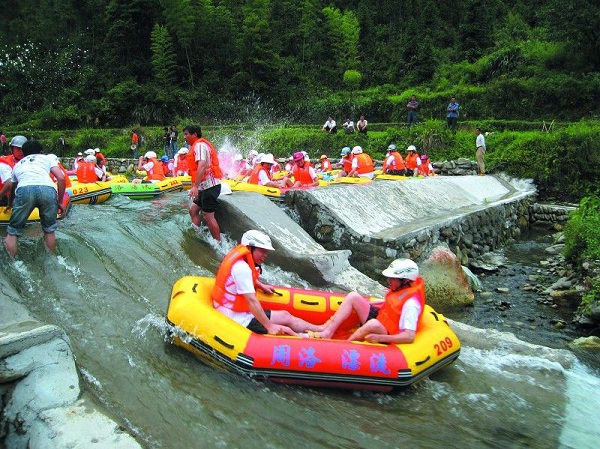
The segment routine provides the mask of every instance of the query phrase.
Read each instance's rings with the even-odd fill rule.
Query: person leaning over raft
[[[13,167],[11,193],[9,207],[13,207],[4,244],[11,258],[16,255],[18,246],[18,238],[22,235],[28,218],[34,208],[38,207],[46,249],[53,252],[56,246],[57,212],[65,213],[61,203],[65,193],[65,180],[62,170],[58,167],[57,160],[42,154],[43,148],[39,142],[30,140],[24,143],[22,149],[24,157]],[[50,176],[50,172],[55,176],[57,188]]]
[[[270,237],[258,230],[249,230],[243,234],[240,244],[232,249],[224,258],[217,273],[213,290],[211,296],[215,309],[241,325],[256,333],[278,335],[283,334],[294,335],[298,332],[315,331],[323,330],[323,326],[309,323],[282,310],[264,310],[256,295],[257,288],[268,294],[274,294],[275,290],[272,286],[262,283],[259,279],[262,264],[266,259],[270,251],[274,250]]]
[[[379,310],[369,303],[368,299],[353,291],[347,295],[338,309],[325,325],[325,329],[320,332],[309,331],[309,338],[331,338],[340,325],[354,312],[358,315],[361,325],[347,340],[363,340],[373,343],[389,343],[396,344],[413,342],[425,304],[425,288],[416,263],[409,259],[396,259],[382,273],[387,279],[389,290],[385,297],[385,301]]]

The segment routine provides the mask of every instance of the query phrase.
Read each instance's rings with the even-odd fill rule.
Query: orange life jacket
[[[218,155],[216,150],[212,144],[207,140],[203,138],[200,138],[195,141],[187,155],[188,174],[191,175],[192,184],[196,183],[196,179],[198,167],[198,163],[195,159],[195,152],[193,147],[197,144],[204,143],[209,147],[210,153],[210,166],[205,169],[204,174],[204,178],[200,181],[204,181],[211,173],[217,179],[221,179],[223,175],[219,165]]]
[[[105,155],[101,152],[97,152],[96,154],[95,152],[95,157],[101,159],[102,161],[102,166],[105,166],[106,164],[106,159]]]
[[[373,172],[374,168],[373,160],[368,154],[364,153],[359,153],[361,154],[356,155],[358,162],[357,173],[361,174]]]
[[[327,158],[323,159],[322,158],[321,167],[321,171],[326,172],[328,172],[332,170],[331,161]]]
[[[230,277],[233,265],[238,261],[242,259],[250,266],[252,272],[253,284],[256,285],[259,275],[249,248],[240,244],[233,248],[224,258],[217,273],[214,286],[211,295],[214,307],[224,306],[236,312],[250,312],[248,305],[244,294],[240,294],[232,295],[227,289],[227,281]]]
[[[425,303],[425,287],[423,278],[419,277],[408,287],[396,292],[390,292],[386,295],[385,302],[378,313],[377,320],[382,323],[390,335],[398,334],[400,332],[399,323],[404,303],[413,296],[417,296],[421,306],[421,312],[419,316],[419,321],[423,312]]]
[[[149,158],[148,161],[152,162],[153,166],[150,172],[147,171],[147,175],[145,179],[148,180],[154,180],[161,181],[165,179],[165,176],[163,171],[161,162],[160,162],[155,158]]]
[[[393,162],[385,167],[389,170],[404,170],[405,168],[405,164],[403,159],[400,153],[396,151],[394,151],[389,154],[394,157]]]
[[[68,188],[72,186],[72,183],[70,178],[66,170],[62,165],[61,163],[58,163],[58,167],[60,168],[63,173],[65,181],[65,188]],[[51,172],[50,174],[50,178],[55,182],[56,182],[56,178]]]
[[[78,163],[78,165],[76,173],[78,182],[83,183],[90,183],[97,182],[99,179],[95,171],[96,167],[96,163],[89,161],[83,161]]]
[[[169,168],[169,164],[170,163],[161,161],[162,168],[163,170],[163,174],[166,176],[170,174],[171,172],[171,170]]]
[[[310,169],[309,165],[305,161],[304,167],[300,167],[296,164],[292,170],[292,174],[295,180],[296,181],[300,181],[301,185],[308,185],[314,182],[310,174]]]
[[[412,170],[416,169],[418,165],[417,160],[419,156],[416,152],[412,152],[412,153],[409,152],[405,158],[406,167],[411,170]]]
[[[257,164],[253,169],[251,173],[247,182],[253,184],[259,184],[259,179],[260,181],[259,175],[261,171],[264,171],[267,175],[270,181],[272,179],[271,175],[267,169],[260,164]]]
[[[12,170],[17,162],[13,155],[7,155],[5,156],[0,157],[0,163],[5,163],[11,167]],[[0,179],[0,190],[4,185],[4,184]]]

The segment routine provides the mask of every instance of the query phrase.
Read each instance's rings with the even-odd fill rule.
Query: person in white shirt
[[[17,253],[18,239],[22,234],[29,216],[34,208],[38,207],[40,220],[44,234],[44,240],[47,250],[53,252],[56,246],[57,213],[64,213],[62,202],[66,187],[64,175],[56,160],[42,153],[43,147],[38,141],[28,140],[22,146],[23,157],[13,168],[11,179],[12,183],[9,204],[13,208],[7,229],[7,234],[4,244],[10,256],[14,257]],[[50,172],[55,176],[57,188],[50,176]]]
[[[478,175],[481,176],[485,175],[485,167],[484,156],[486,152],[486,147],[485,138],[481,131],[481,130],[478,126],[476,129],[476,149],[477,169]]]
[[[335,121],[332,116],[329,116],[326,121],[322,128],[322,130],[328,132],[326,133],[332,134],[337,133],[337,126]]]
[[[384,304],[378,308],[371,304],[368,298],[354,292],[347,294],[342,303],[333,315],[325,324],[325,330],[318,332],[308,331],[308,336],[312,338],[332,338],[339,326],[355,312],[361,325],[347,340],[362,340],[374,343],[413,343],[418,327],[418,323],[423,311],[425,303],[425,290],[423,280],[419,275],[418,265],[410,259],[396,259],[382,273],[387,279],[389,290],[386,295]]]

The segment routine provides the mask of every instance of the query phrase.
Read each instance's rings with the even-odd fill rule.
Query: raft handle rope
[[[281,297],[282,295],[283,297],[283,293],[279,292],[275,290],[272,290],[272,293],[276,295]]]

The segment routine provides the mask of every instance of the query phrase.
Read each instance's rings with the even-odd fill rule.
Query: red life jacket
[[[83,183],[90,183],[97,182],[99,179],[95,171],[96,167],[96,163],[89,161],[83,161],[78,163],[78,167],[76,173],[78,182]]]
[[[188,163],[187,159],[188,155],[186,154],[179,154],[181,155],[177,155],[177,166],[176,168],[177,172],[188,172]]]
[[[163,174],[166,176],[170,174],[171,172],[171,170],[169,168],[169,163],[167,162],[163,162],[161,161],[162,168],[163,170]]]
[[[212,144],[207,140],[203,138],[200,138],[195,141],[187,155],[187,160],[188,172],[191,176],[192,184],[196,183],[196,179],[198,167],[198,163],[195,159],[195,155],[194,146],[197,144],[204,143],[209,147],[210,153],[210,166],[207,167],[204,172],[204,178],[199,181],[203,181],[211,174],[217,179],[221,179],[223,175],[219,165],[218,155],[216,150]]]
[[[385,302],[379,312],[377,319],[387,329],[389,336],[400,333],[399,323],[404,303],[413,296],[417,296],[421,306],[421,312],[419,316],[419,321],[423,312],[425,303],[425,288],[423,279],[419,276],[410,286],[399,291],[395,292],[390,292],[386,295]]]
[[[308,185],[314,182],[310,174],[310,167],[305,161],[304,167],[300,167],[296,164],[292,170],[292,174],[295,180],[296,181],[300,181],[301,185]]]
[[[321,171],[326,172],[331,171],[332,168],[331,163],[329,159],[325,158],[326,159],[322,159],[321,166]]]
[[[252,272],[253,282],[255,286],[259,278],[259,274],[257,270],[251,253],[248,247],[241,245],[237,245],[225,256],[221,264],[217,273],[214,286],[211,295],[213,302],[217,306],[224,306],[236,312],[250,312],[248,305],[244,294],[239,294],[233,295],[228,292],[226,283],[230,276],[233,264],[242,259],[250,266]]]
[[[353,157],[351,156],[347,156],[349,157],[343,157],[342,160],[343,170],[347,173],[349,173],[352,169],[352,163]]]
[[[0,163],[4,163],[8,165],[13,169],[17,161],[15,159],[13,155],[8,155],[0,157]],[[0,179],[0,190],[4,185],[4,184]]]

